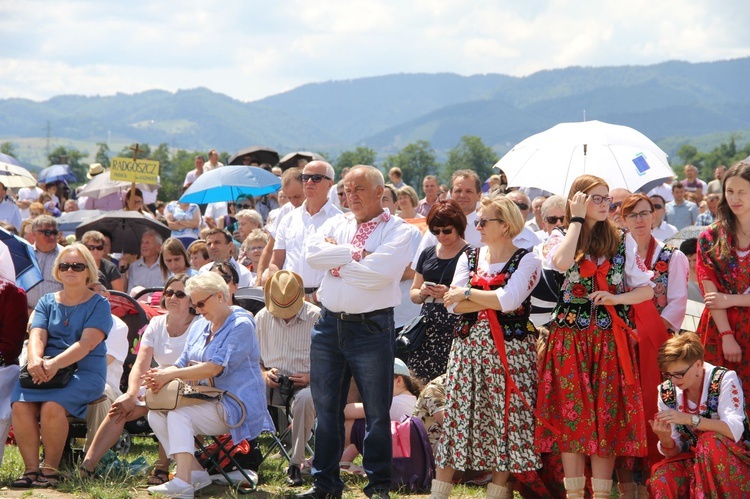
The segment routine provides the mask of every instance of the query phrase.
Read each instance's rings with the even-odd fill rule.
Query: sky
[[[315,1],[195,0],[0,0],[0,98],[18,97],[41,101],[60,94],[109,95],[157,89],[173,90],[205,87],[243,101],[253,101],[309,83],[400,73],[455,73],[463,75],[496,73],[523,77],[541,70],[577,66],[647,65],[670,60],[701,62],[750,56],[750,32],[746,25],[750,7],[747,0],[494,0],[319,0]]]

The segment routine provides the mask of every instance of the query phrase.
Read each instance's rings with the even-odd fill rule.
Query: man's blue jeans
[[[342,321],[331,314],[324,313],[312,329],[311,360],[311,389],[318,420],[315,438],[315,449],[312,472],[317,488],[330,493],[340,493],[344,486],[339,473],[339,463],[344,447],[344,408],[346,404],[350,381],[353,376],[361,395],[366,417],[366,431],[364,441],[363,466],[369,478],[365,493],[370,495],[375,491],[388,491],[391,483],[392,447],[389,412],[393,393],[393,369],[395,336],[393,314],[391,310],[359,322]]]

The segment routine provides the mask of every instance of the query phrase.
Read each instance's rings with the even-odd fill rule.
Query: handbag
[[[245,405],[229,391],[211,386],[191,384],[176,377],[175,379],[166,384],[156,393],[151,389],[147,389],[145,396],[146,407],[150,410],[161,411],[168,411],[209,401],[215,401],[220,402],[225,396],[233,399],[238,403],[242,411],[240,421],[234,425],[230,425],[226,420],[226,414],[222,414],[223,422],[230,428],[236,428],[244,423],[246,415]]]
[[[60,368],[52,379],[39,384],[34,383],[32,377],[28,371],[28,364],[24,364],[19,373],[19,380],[21,388],[34,389],[57,389],[65,387],[69,383],[77,369],[77,363],[74,363],[66,367]],[[45,356],[44,359],[50,359],[53,357]]]
[[[428,326],[427,321],[427,316],[420,314],[412,319],[405,325],[403,327],[396,337],[396,349],[397,353],[410,353],[419,348],[421,345]]]

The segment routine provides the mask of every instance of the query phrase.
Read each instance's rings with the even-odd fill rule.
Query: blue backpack
[[[407,422],[410,428],[410,441],[411,453],[410,457],[393,458],[391,490],[406,492],[421,492],[430,490],[432,481],[435,475],[435,463],[431,445],[423,423],[420,418],[414,416],[402,418],[402,424]]]

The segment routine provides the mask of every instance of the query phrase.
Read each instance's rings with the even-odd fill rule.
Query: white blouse
[[[670,323],[675,331],[679,331],[682,325],[686,311],[688,296],[688,289],[687,285],[689,273],[689,263],[687,257],[678,249],[673,252],[669,262],[666,299],[667,303],[660,315]],[[658,258],[660,252],[666,244],[657,240],[657,245],[651,262],[648,262],[648,268],[653,268]]]
[[[739,442],[744,430],[745,413],[744,408],[744,396],[741,384],[734,370],[728,370],[722,379],[717,411],[713,418],[727,423],[733,435],[735,442]],[[700,403],[700,412],[703,413],[706,409],[709,387],[715,366],[704,361],[704,377]],[[675,385],[674,387],[678,411],[688,413],[691,409],[695,413],[696,407],[688,401],[689,409],[685,407],[684,391]],[[672,437],[680,448],[683,443],[680,433],[676,431],[676,425],[672,423]],[[670,409],[662,399],[660,391],[657,387],[658,406],[659,412]],[[659,451],[664,455],[660,442]]]
[[[539,256],[533,252],[528,252],[520,261],[518,266],[505,286],[494,290],[503,311],[513,311],[520,307],[537,284],[541,276],[542,262]],[[477,265],[479,275],[493,276],[501,272],[505,266],[507,262],[489,264],[486,260],[488,248],[484,246],[479,249]],[[466,287],[470,279],[470,275],[467,255],[464,253],[459,257],[451,286]],[[446,308],[454,314],[455,304]]]

